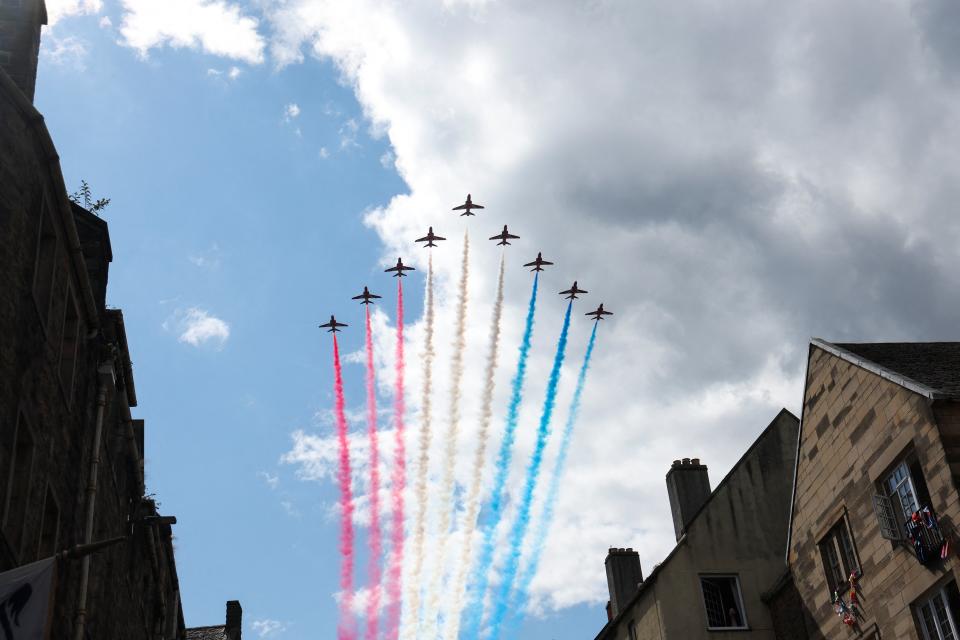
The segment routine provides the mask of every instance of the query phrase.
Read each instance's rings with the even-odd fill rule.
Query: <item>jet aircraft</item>
[[[372,299],[380,299],[381,296],[370,293],[367,286],[364,286],[364,289],[362,293],[356,296],[352,297],[353,300],[362,300],[361,304],[365,304],[366,305],[371,304]]]
[[[334,316],[332,314],[329,322],[319,325],[319,328],[328,328],[328,332],[334,332],[334,333],[339,331],[338,327],[344,327],[348,326],[347,324],[338,322],[336,321]]]
[[[562,294],[568,299],[577,299],[578,294],[582,294],[589,293],[585,290],[579,289],[575,280],[571,288],[567,290],[559,292],[561,296]]]
[[[446,240],[446,238],[435,235],[432,226],[429,229],[428,234],[425,236],[414,241],[417,242],[426,242],[425,247],[434,247],[438,246],[433,241],[441,241]]]
[[[454,211],[462,210],[465,212],[460,215],[462,216],[475,216],[476,214],[472,213],[472,209],[484,209],[483,205],[474,204],[471,199],[471,195],[468,193],[465,203],[453,208]]]
[[[491,240],[500,240],[497,244],[498,246],[510,244],[509,239],[519,239],[519,236],[513,235],[508,232],[507,225],[504,225],[502,232],[499,234],[489,238]]]
[[[403,271],[413,270],[415,268],[403,265],[402,260],[398,257],[397,265],[391,268],[385,269],[385,272],[395,272],[393,277],[403,277],[407,275]]]
[[[532,267],[531,272],[536,271],[543,271],[543,266],[548,265],[553,265],[553,263],[542,259],[542,253],[538,252],[537,258],[533,261],[522,266],[527,267]]]
[[[602,302],[595,311],[589,312],[584,315],[589,316],[593,316],[593,319],[597,321],[602,320],[604,315],[613,315],[613,312],[605,311]]]

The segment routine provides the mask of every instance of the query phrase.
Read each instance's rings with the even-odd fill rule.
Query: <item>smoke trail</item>
[[[490,640],[498,640],[501,626],[509,603],[509,597],[518,568],[522,544],[529,524],[533,494],[537,484],[544,451],[550,431],[550,426],[566,347],[572,304],[572,299],[566,311],[553,365],[548,382],[544,404],[537,433],[537,441],[527,469],[527,477],[517,515],[510,533],[510,544],[499,588],[494,599],[490,625]]]
[[[432,423],[432,369],[434,354],[433,343],[434,331],[433,267],[431,253],[428,260],[428,270],[426,288],[426,315],[425,348],[423,356],[423,382],[421,406],[421,426],[419,434],[419,454],[415,492],[417,506],[414,529],[414,561],[408,584],[408,599],[410,606],[403,631],[404,640],[416,640],[419,630],[420,598],[420,579],[422,570],[426,530],[427,492],[427,482]]]
[[[382,547],[379,492],[380,487],[379,451],[377,424],[377,410],[375,380],[374,356],[369,305],[364,305],[366,312],[366,364],[367,422],[370,451],[370,502],[371,518],[368,543],[369,550],[368,567],[368,576],[371,592],[366,609],[366,640],[376,640],[378,633],[380,598],[380,586],[382,571]]]
[[[464,237],[461,273],[458,294],[458,304],[455,329],[456,333],[451,365],[449,424],[445,442],[444,469],[441,491],[439,536],[436,554],[437,561],[431,579],[427,609],[428,637],[435,637],[441,597],[441,586],[447,540],[452,518],[457,445],[460,423],[461,382],[463,375],[463,361],[466,342],[466,320],[468,281],[469,235],[465,232]]]
[[[492,417],[492,405],[495,382],[495,374],[499,345],[504,283],[504,257],[502,253],[499,268],[496,294],[491,325],[489,350],[487,356],[481,405],[478,443],[474,460],[472,479],[467,499],[467,505],[461,529],[464,533],[459,567],[454,587],[451,614],[446,621],[445,640],[457,640],[459,634],[460,614],[463,604],[463,595],[472,552],[473,533],[479,512],[481,484],[490,424]]]
[[[404,531],[404,495],[406,475],[404,373],[405,373],[403,323],[404,312],[402,279],[398,278],[396,359],[395,368],[396,373],[394,405],[395,429],[395,454],[391,498],[392,505],[391,554],[387,580],[388,604],[386,628],[386,639],[394,640],[398,637],[402,600],[402,578]]]
[[[496,462],[494,483],[489,504],[490,522],[484,532],[483,542],[478,560],[473,572],[470,596],[463,612],[467,638],[478,638],[483,611],[483,599],[487,588],[489,571],[493,556],[496,529],[503,515],[504,503],[504,491],[512,457],[515,432],[517,427],[528,358],[533,332],[539,277],[537,272],[533,284],[525,324],[525,328],[520,347],[517,368],[512,381],[512,389],[504,433]]]
[[[529,588],[537,572],[553,519],[557,499],[574,427],[578,417],[583,389],[595,344],[599,322],[595,322],[578,376],[577,382],[562,435],[558,453],[552,473],[548,490],[541,517],[533,538],[534,545],[531,557],[521,576],[518,586],[511,600],[511,606],[513,614],[511,628],[521,619],[529,597]],[[508,633],[508,638],[513,634]]]
[[[341,519],[340,540],[341,562],[340,587],[341,595],[338,631],[338,640],[352,640],[357,636],[351,614],[353,595],[354,547],[353,515],[354,505],[351,484],[351,473],[342,371],[337,338],[334,332],[333,339],[335,383],[335,418],[339,452],[338,479],[341,497]]]

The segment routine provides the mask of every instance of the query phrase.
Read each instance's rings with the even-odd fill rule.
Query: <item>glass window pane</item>
[[[842,521],[838,528],[838,535],[840,546],[845,562],[846,575],[848,576],[855,570],[859,568],[851,538],[848,531],[846,522]]]
[[[941,640],[937,631],[936,625],[933,619],[933,615],[929,603],[920,606],[920,616],[923,629],[924,640]]]
[[[955,634],[946,610],[944,600],[942,594],[938,593],[932,600],[940,633],[943,640],[954,640]]]

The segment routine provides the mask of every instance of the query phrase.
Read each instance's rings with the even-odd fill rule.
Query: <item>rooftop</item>
[[[226,640],[227,637],[224,625],[214,626],[196,627],[186,629],[186,636],[187,640]]]
[[[850,362],[907,387],[920,387],[912,389],[932,398],[960,398],[960,342],[896,343],[831,343],[815,339],[815,344]]]

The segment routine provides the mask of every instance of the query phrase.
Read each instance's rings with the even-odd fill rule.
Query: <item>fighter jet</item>
[[[602,320],[604,315],[613,315],[613,312],[605,311],[602,302],[595,311],[589,312],[584,315],[589,316],[593,316],[593,319],[596,321]]]
[[[519,239],[519,236],[513,235],[508,232],[507,225],[504,225],[502,232],[499,234],[489,238],[491,240],[500,240],[497,244],[498,246],[510,244],[509,239]]]
[[[553,263],[548,261],[543,260],[541,252],[538,252],[537,258],[533,262],[522,265],[528,267],[532,267],[531,272],[538,271],[543,271],[543,266],[548,265],[553,265]]]
[[[356,296],[352,297],[352,299],[357,300],[362,300],[361,304],[365,304],[366,305],[371,304],[371,299],[380,299],[381,296],[370,293],[367,286],[364,286],[364,289],[362,293]]]
[[[334,333],[339,331],[338,327],[345,327],[349,325],[337,322],[332,314],[329,322],[319,325],[319,328],[328,328],[328,332],[334,332]]]
[[[404,266],[400,258],[398,258],[397,265],[391,268],[385,269],[385,272],[395,272],[393,277],[403,277],[407,275],[403,271],[414,270],[414,267]]]
[[[454,211],[462,210],[465,212],[460,215],[462,216],[475,216],[476,214],[472,213],[472,209],[484,209],[483,205],[475,204],[471,201],[471,196],[469,193],[464,204],[453,208]]]
[[[579,289],[577,285],[577,281],[574,282],[571,288],[567,290],[559,292],[560,295],[566,296],[566,299],[577,299],[578,294],[584,294],[589,292]]]
[[[429,229],[428,234],[425,236],[414,241],[417,242],[426,242],[425,247],[434,247],[438,246],[433,241],[442,241],[447,239],[434,234],[432,226]]]

